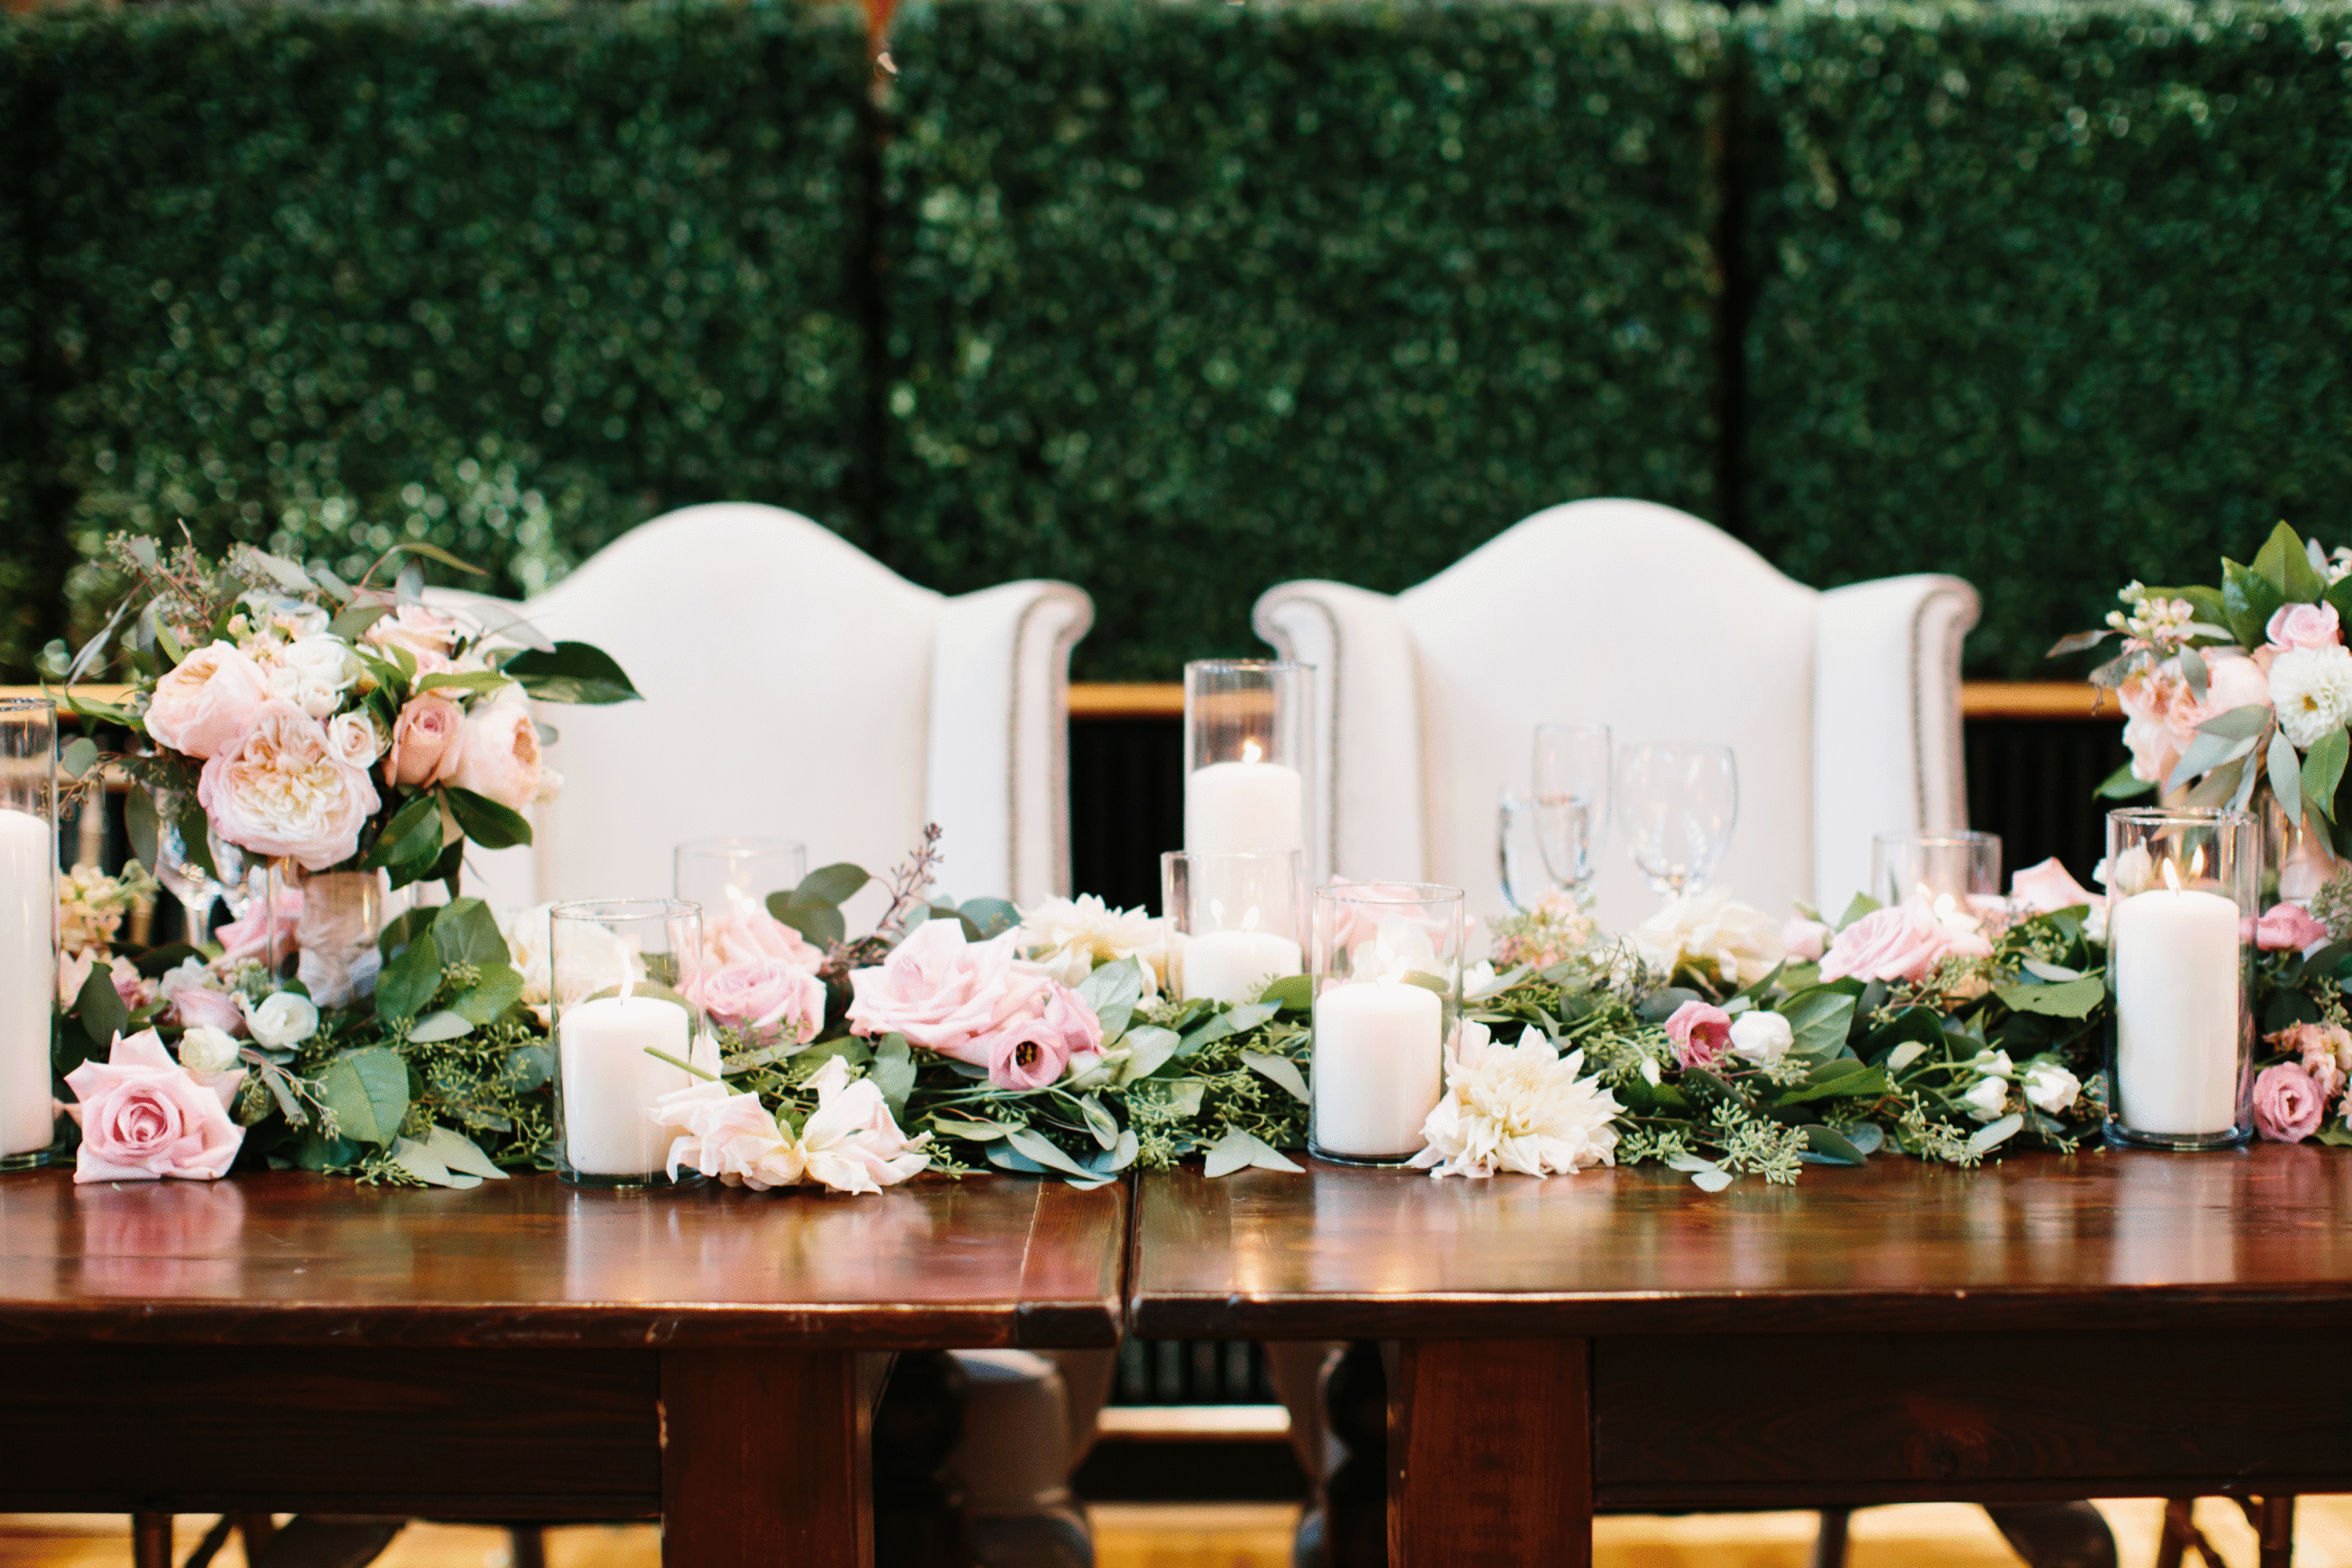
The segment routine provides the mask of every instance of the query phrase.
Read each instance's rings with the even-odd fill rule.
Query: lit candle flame
[[[2170,889],[2177,892],[2182,890],[2182,883],[2174,860],[2168,858],[2162,865],[2163,875]],[[2192,864],[2192,877],[2194,874],[2194,865]]]
[[[1257,763],[1263,760],[1263,750],[1255,739],[1245,740],[1243,749],[1241,760],[1246,763]]]
[[[2202,874],[2204,858],[2202,845],[2193,847],[2189,874],[2193,879]]]

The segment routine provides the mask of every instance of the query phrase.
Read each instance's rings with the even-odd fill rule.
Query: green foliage
[[[1956,571],[1986,593],[1973,662],[1989,674],[2050,678],[2039,657],[2053,632],[2101,620],[2124,581],[2205,581],[2221,554],[2239,555],[2282,517],[2336,542],[2352,466],[2352,15],[2341,6],[2055,5],[2037,1],[1990,7],[1782,6],[1751,28],[1753,108],[1765,155],[1748,249],[1766,272],[1748,341],[1749,509],[1762,548],[1795,576],[1825,584],[1917,570]]]
[[[1169,678],[1183,658],[1249,651],[1251,600],[1276,581],[1325,575],[1387,591],[1409,586],[1546,504],[1622,493],[1710,510],[1712,289],[1705,113],[1719,35],[1701,12],[1500,1],[1475,5],[956,2],[904,12],[894,37],[898,135],[887,150],[888,421],[883,551],[902,572],[949,589],[1045,574],[1081,583],[1097,599],[1098,628],[1076,657],[1087,675]]]
[[[47,93],[50,155],[32,174],[39,209],[41,315],[67,381],[47,409],[49,447],[75,497],[68,524],[87,561],[116,527],[154,533],[184,516],[208,548],[243,538],[353,577],[396,539],[433,542],[499,566],[495,590],[530,592],[645,515],[692,500],[752,496],[840,515],[861,366],[851,248],[861,199],[859,96],[868,71],[856,19],[836,7],[715,5],[632,7],[189,6],[72,15],[0,31],[0,118]],[[17,395],[15,267],[20,224],[0,221],[0,399]],[[11,68],[36,78],[31,94],[8,91]],[[104,596],[86,567],[78,596]]]

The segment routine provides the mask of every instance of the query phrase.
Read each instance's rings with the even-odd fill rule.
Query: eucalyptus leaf
[[[1883,1065],[1885,1071],[1891,1075],[1899,1072],[1927,1053],[1930,1047],[1922,1042],[1911,1041],[1897,1046],[1889,1054]]]
[[[457,994],[450,1005],[453,1011],[478,1026],[489,1025],[520,999],[523,989],[522,976],[509,965],[502,963],[481,967],[476,983]]]
[[[984,1157],[994,1166],[1018,1173],[1034,1174],[1045,1174],[1047,1167],[1020,1153],[1007,1142],[996,1142],[988,1144],[984,1150]]]
[[[1843,1048],[1851,1032],[1855,1012],[1855,998],[1851,994],[1829,987],[1818,987],[1794,994],[1778,1009],[1793,1032],[1790,1054],[1804,1058],[1832,1056]]]
[[[808,873],[789,895],[790,901],[797,907],[825,906],[837,907],[845,903],[873,879],[861,868],[850,863],[835,863]]]
[[[2193,647],[2183,647],[2179,657],[2182,672],[2194,700],[2200,704],[2206,701],[2209,686],[2209,676],[2206,662],[2200,654]]]
[[[2089,1016],[2105,1000],[2106,987],[2104,979],[2094,975],[2051,984],[2017,984],[1997,988],[1995,994],[2001,1003],[2015,1011],[2051,1016],[2079,1019]]]
[[[1806,1124],[1802,1129],[1808,1139],[1808,1157],[1820,1162],[1857,1166],[1865,1163],[1865,1153],[1842,1132],[1822,1124]]]
[[[959,907],[959,914],[978,931],[980,940],[989,940],[1020,924],[1021,917],[1018,909],[1008,900],[993,898],[976,898],[966,901]]]
[[[2222,607],[2227,623],[2237,642],[2247,647],[2259,647],[2265,642],[2268,620],[2285,602],[2283,591],[2270,579],[2224,558],[2223,568]]]
[[[390,552],[404,552],[424,556],[471,575],[488,576],[486,570],[467,562],[441,547],[424,541],[404,541],[392,546]],[[402,574],[404,580],[409,571],[415,569],[413,565],[404,568]]]
[[[361,862],[363,868],[372,869],[411,863],[421,858],[437,856],[442,841],[439,805],[432,795],[420,794],[408,800],[386,821],[368,856]]]
[[[371,1047],[343,1053],[329,1060],[318,1077],[320,1098],[333,1114],[341,1137],[363,1142],[385,1145],[396,1135],[409,1105],[407,1064],[398,1053],[385,1047]]]
[[[1043,1135],[1026,1126],[1008,1131],[1006,1141],[1013,1150],[1042,1165],[1085,1181],[1094,1180],[1094,1174]]]
[[[2097,798],[2118,799],[2130,798],[2147,794],[2155,789],[2155,784],[2139,778],[2133,773],[2133,763],[2127,761],[2120,766],[2096,787],[2094,793]]]
[[[1710,1194],[1719,1193],[1728,1187],[1736,1180],[1732,1173],[1717,1168],[1692,1173],[1691,1180],[1693,1184]]]
[[[428,1014],[417,1019],[410,1033],[411,1040],[424,1043],[438,1043],[463,1037],[472,1033],[477,1026],[476,1021],[457,1011],[444,1009]]]
[[[1081,1098],[1079,1105],[1089,1131],[1101,1148],[1107,1151],[1116,1147],[1121,1130],[1117,1121],[1093,1093]]]
[[[453,1172],[426,1143],[404,1136],[394,1140],[391,1152],[392,1161],[410,1174],[429,1184],[463,1190],[478,1186],[484,1179],[478,1174]]]
[[[2267,748],[2266,770],[2273,793],[2290,823],[2302,823],[2307,815],[2304,795],[2302,767],[2294,749],[2283,730],[2273,730]]]
[[[1301,1103],[1309,1103],[1308,1087],[1297,1064],[1286,1058],[1263,1052],[1244,1051],[1240,1053],[1242,1060],[1257,1072],[1279,1085]]]
[[[908,1042],[903,1036],[890,1032],[874,1046],[874,1058],[868,1069],[868,1077],[884,1097],[894,1117],[903,1114],[908,1099],[915,1084],[917,1070]]]
[[[1979,1129],[1967,1142],[1966,1152],[1971,1156],[1980,1157],[2007,1141],[2021,1129],[2023,1122],[2021,1116],[2011,1112]]]
[[[2305,756],[2301,771],[2303,792],[2310,805],[2331,821],[2335,818],[2337,792],[2352,746],[2344,729],[2337,728],[2318,738]]]
[[[1248,1166],[1293,1173],[1303,1173],[1303,1168],[1243,1128],[1234,1127],[1204,1152],[1204,1174],[1212,1178],[1223,1177]]]
[[[1142,996],[1143,985],[1140,962],[1132,956],[1096,966],[1076,988],[1078,996],[1099,1016],[1116,1009],[1130,1011]]]
[[[1132,1164],[1139,1152],[1139,1141],[1132,1131],[1122,1131],[1112,1146],[1087,1162],[1090,1169],[1099,1175],[1108,1176],[1116,1174]]]
[[[79,779],[97,764],[100,749],[90,737],[78,735],[67,742],[59,752],[58,769],[68,776]]]
[[[2073,981],[2082,978],[2082,972],[2062,965],[2033,958],[2027,958],[2021,961],[2021,967],[2027,972],[2045,981],[2055,983]]]
[[[182,800],[179,822],[181,850],[188,864],[202,871],[209,879],[221,880],[213,856],[210,840],[211,825],[204,808],[192,789]]]
[[[338,614],[331,620],[328,630],[331,634],[348,641],[357,641],[376,621],[392,613],[393,605],[380,603],[352,605]]]
[[[1129,1054],[1120,1069],[1118,1081],[1123,1086],[1150,1076],[1172,1059],[1182,1039],[1172,1030],[1155,1026],[1139,1026],[1129,1029],[1122,1039]]]
[[[1003,1138],[1010,1130],[1007,1124],[992,1120],[973,1117],[960,1112],[940,1111],[929,1118],[929,1125],[941,1135],[978,1142]]]
[[[1271,1004],[1285,1011],[1302,1012],[1310,1009],[1312,997],[1311,977],[1302,973],[1284,977],[1270,983],[1260,994],[1259,1002]]]

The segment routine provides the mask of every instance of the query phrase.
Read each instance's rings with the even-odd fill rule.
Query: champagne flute
[[[1564,808],[1547,823],[1538,842],[1554,881],[1570,886],[1581,894],[1597,872],[1594,853],[1607,828],[1612,740],[1608,726],[1547,723],[1536,727],[1532,760],[1534,799],[1542,805]]]
[[[1669,896],[1699,890],[1727,849],[1738,813],[1737,763],[1730,746],[1698,742],[1665,742],[1633,747],[1620,759],[1614,802],[1625,826],[1632,859],[1660,894]]]

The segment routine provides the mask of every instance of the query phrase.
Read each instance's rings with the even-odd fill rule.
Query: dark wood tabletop
[[[283,1344],[630,1346],[800,1345],[879,1351],[929,1346],[1105,1345],[1118,1342],[1127,1194],[1117,1184],[1082,1194],[1060,1184],[992,1175],[915,1181],[877,1195],[747,1192],[721,1187],[635,1193],[587,1192],[534,1174],[461,1191],[358,1187],[348,1181],[287,1171],[216,1182],[141,1182],[76,1186],[65,1170],[0,1176],[0,1340]]]
[[[1747,1179],[1714,1195],[1658,1167],[1591,1170],[1570,1177],[1435,1181],[1423,1173],[1314,1164],[1306,1178],[1253,1170],[1211,1182],[1192,1169],[1141,1178],[1131,1268],[1130,1331],[1148,1337],[1380,1338],[1637,1333],[2206,1327],[2231,1319],[2273,1327],[2352,1322],[2352,1154],[2331,1148],[2269,1145],[2198,1155],[2097,1151],[2071,1157],[2029,1153],[1973,1172],[1883,1156],[1860,1168],[1808,1167],[1793,1186]]]

